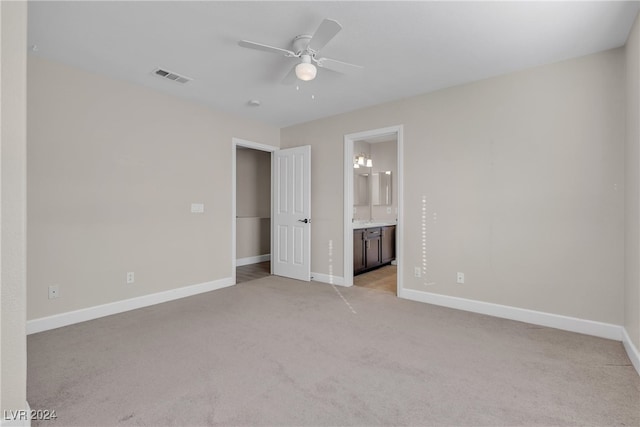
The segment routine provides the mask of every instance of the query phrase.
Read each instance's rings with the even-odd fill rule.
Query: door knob
[[[311,222],[311,220],[306,218],[304,219],[299,219],[298,222],[309,223]]]

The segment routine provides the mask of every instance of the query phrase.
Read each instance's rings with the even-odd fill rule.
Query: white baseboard
[[[237,267],[247,265],[263,262],[272,260],[271,259],[271,255],[269,254],[265,254],[263,255],[241,258],[236,259],[236,265]]]
[[[622,342],[629,358],[638,374],[640,375],[640,352],[637,347],[633,343],[628,334],[626,328],[622,327]]]
[[[31,427],[31,418],[30,420],[31,410],[30,405],[25,401],[25,410],[17,410],[7,409],[3,408],[3,415],[0,421],[0,427]],[[10,419],[13,417],[14,419]]]
[[[320,273],[311,272],[312,279],[310,280],[325,283],[341,286],[348,286],[345,283],[344,278],[340,276],[337,276]]]
[[[401,289],[398,296],[402,298],[467,311],[503,318],[574,332],[620,341],[622,340],[622,326],[543,312],[462,298],[408,289]]]
[[[32,334],[65,326],[136,309],[174,300],[194,295],[219,289],[233,285],[232,278],[228,277],[222,279],[173,289],[165,291],[124,300],[106,304],[91,307],[27,321],[26,329],[28,334]]]

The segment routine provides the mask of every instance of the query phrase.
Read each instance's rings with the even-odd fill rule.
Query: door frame
[[[274,192],[273,161],[273,152],[279,150],[279,147],[269,145],[255,142],[238,138],[232,137],[232,177],[231,181],[232,191],[231,228],[232,232],[231,243],[231,254],[232,284],[236,285],[236,253],[237,243],[236,239],[237,207],[237,187],[237,147],[243,147],[270,153],[270,175],[271,179],[270,216],[270,251],[272,254],[274,248],[272,223],[273,219],[273,196]],[[270,260],[270,273],[273,273],[272,265]]]
[[[343,226],[344,240],[343,248],[344,258],[344,286],[353,286],[353,226],[352,222],[353,216],[353,174],[354,142],[369,138],[395,135],[397,139],[397,178],[398,189],[397,194],[398,208],[396,232],[397,287],[396,295],[401,295],[403,290],[403,245],[404,235],[403,164],[403,124],[344,135],[344,204],[343,208],[344,220]]]

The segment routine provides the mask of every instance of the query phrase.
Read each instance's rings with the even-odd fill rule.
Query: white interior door
[[[274,208],[273,222],[274,226],[273,235],[274,240],[272,259],[273,274],[310,282],[310,231],[311,227],[310,206],[311,177],[310,172],[310,146],[302,146],[288,149],[284,149],[274,152]]]

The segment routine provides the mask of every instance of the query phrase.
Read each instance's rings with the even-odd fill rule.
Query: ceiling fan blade
[[[308,48],[316,52],[325,46],[342,28],[342,27],[337,21],[329,19],[324,19],[316,31],[313,35],[308,45]]]
[[[298,64],[295,64],[290,70],[288,74],[283,78],[282,83],[283,84],[287,85],[291,85],[295,83],[297,81],[297,77],[295,71],[295,66]]]
[[[289,50],[262,44],[245,40],[238,41],[238,46],[269,52],[282,54],[289,57],[296,57],[295,53]]]
[[[327,58],[321,58],[317,60],[317,65],[322,68],[325,69],[345,74],[353,74],[362,71],[364,67],[357,65],[343,62]]]

